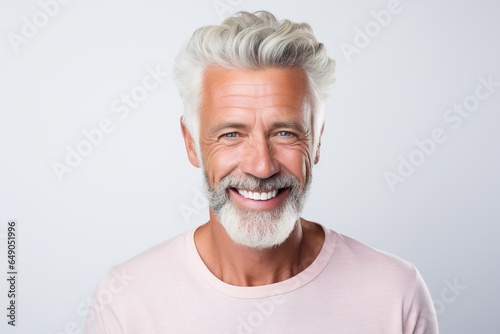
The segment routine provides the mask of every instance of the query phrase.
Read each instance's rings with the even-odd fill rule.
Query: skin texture
[[[227,69],[218,67],[209,67],[204,72],[203,95],[200,116],[200,145],[202,158],[197,156],[193,139],[185,127],[181,125],[189,160],[196,168],[201,166],[201,158],[211,186],[217,187],[222,178],[230,174],[236,176],[252,175],[264,179],[278,173],[291,174],[297,178],[303,187],[319,157],[319,150],[315,157],[311,157],[312,147],[311,118],[305,107],[306,76],[302,69],[283,69],[269,68],[258,70]],[[324,232],[320,226],[301,218],[291,235],[282,245],[270,249],[258,250],[237,245],[230,238],[210,209],[210,220],[196,230],[195,244],[202,259],[213,274],[226,283],[241,286],[254,286],[274,283],[290,278],[304,269],[316,258],[324,242]],[[228,190],[230,198],[238,207],[255,210],[268,210],[280,205],[288,194],[286,190],[271,200],[259,201],[244,198],[233,190]]]

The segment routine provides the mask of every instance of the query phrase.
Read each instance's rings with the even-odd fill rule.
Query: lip
[[[261,211],[267,211],[276,208],[281,205],[290,192],[290,188],[280,189],[277,195],[271,199],[265,200],[255,200],[246,198],[239,194],[235,188],[229,188],[229,194],[234,203],[239,207],[246,209]]]

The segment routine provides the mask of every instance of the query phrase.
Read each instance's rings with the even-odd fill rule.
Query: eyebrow
[[[293,121],[288,121],[290,122],[276,122],[272,123],[271,128],[271,129],[284,128],[290,128],[300,133],[306,134],[307,132],[303,125],[297,122]]]
[[[247,128],[247,126],[241,123],[233,122],[224,122],[220,123],[211,128],[209,133],[212,136],[216,134],[220,131],[224,129],[229,129],[227,128],[236,129],[243,129]]]

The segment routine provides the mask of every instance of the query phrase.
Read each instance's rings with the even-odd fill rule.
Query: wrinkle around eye
[[[286,144],[294,144],[302,141],[299,135],[296,133],[292,131],[285,130],[282,130],[275,132],[271,138],[273,142],[277,143]]]
[[[241,141],[242,137],[239,133],[235,132],[231,132],[220,135],[217,139],[217,142],[220,144],[228,146],[233,145]]]

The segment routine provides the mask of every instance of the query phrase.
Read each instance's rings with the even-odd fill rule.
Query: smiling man
[[[415,266],[394,256],[373,249],[323,226],[300,217],[311,182],[313,165],[319,161],[321,132],[324,124],[324,103],[334,81],[335,62],[327,56],[324,46],[315,39],[309,26],[284,20],[279,22],[268,12],[247,13],[241,12],[227,19],[221,25],[199,28],[177,57],[174,74],[186,108],[181,125],[189,161],[203,170],[210,217],[207,223],[161,244],[114,268],[98,287],[87,321],[86,333],[430,333],[438,333],[435,312],[425,284]],[[116,290],[117,272],[128,280]]]

